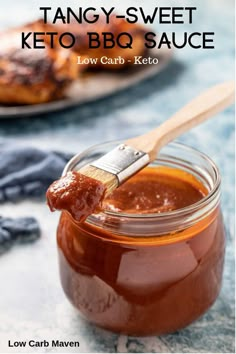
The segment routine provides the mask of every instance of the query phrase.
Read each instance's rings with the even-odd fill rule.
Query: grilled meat
[[[129,24],[125,19],[118,19],[114,15],[110,17],[110,24],[105,24],[105,16],[99,18],[98,22],[92,26],[88,24],[79,24],[75,21],[69,24],[62,24],[58,25],[46,24],[40,19],[24,26],[4,32],[0,33],[0,102],[6,104],[34,104],[46,102],[62,98],[67,88],[87,66],[77,64],[77,54],[83,57],[98,58],[97,64],[91,64],[91,68],[116,69],[132,64],[134,56],[144,54],[145,50],[143,37],[145,30],[143,26],[135,24]],[[76,40],[73,50],[61,48],[57,37],[54,44],[52,49],[49,36],[43,34],[39,37],[43,39],[45,48],[39,49],[21,49],[21,32],[56,32],[60,35],[65,32],[70,32],[75,36]],[[132,49],[126,48],[122,48],[117,44],[112,48],[104,48],[102,44],[99,48],[89,49],[89,42],[87,32],[93,31],[97,33],[102,40],[102,32],[111,32],[116,39],[120,32],[127,32],[133,37]],[[102,64],[100,59],[104,56],[114,59],[120,56],[125,59],[125,64]],[[122,44],[125,45],[124,39]]]
[[[79,66],[76,63],[76,55],[69,50],[57,48],[56,50],[50,49],[48,45],[43,49],[21,49],[21,43],[20,36],[22,31],[35,31],[38,22],[16,29],[10,30],[0,34],[0,102],[7,104],[35,104],[50,101],[62,97],[67,87],[73,80],[77,78]],[[41,27],[38,28],[39,32]]]

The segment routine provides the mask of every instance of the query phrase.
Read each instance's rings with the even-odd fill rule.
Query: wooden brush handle
[[[148,153],[151,161],[155,159],[157,154],[162,147],[182,134],[201,123],[232,104],[235,99],[235,83],[233,81],[214,86],[193,100],[157,128],[141,136],[126,141],[126,144],[132,147],[145,152]]]

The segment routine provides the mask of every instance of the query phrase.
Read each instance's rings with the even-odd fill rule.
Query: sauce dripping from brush
[[[86,176],[80,173],[76,172],[68,172],[67,174],[54,182],[51,185],[48,189],[46,195],[48,204],[51,211],[60,210],[65,210],[69,212],[76,221],[81,222],[87,218],[91,214],[98,210],[104,197],[106,188],[104,184],[95,179]]]

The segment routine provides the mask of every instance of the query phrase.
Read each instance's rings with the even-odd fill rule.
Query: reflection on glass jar
[[[164,213],[130,214],[118,212],[103,212],[91,216],[82,224],[76,223],[68,213],[62,211],[57,234],[61,280],[64,291],[71,302],[83,315],[88,320],[107,329],[132,335],[145,335],[169,333],[183,328],[198,318],[212,305],[220,291],[224,259],[225,237],[219,202],[220,198],[220,177],[215,164],[203,154],[182,144],[172,143],[165,147],[152,166],[179,170],[192,175],[207,191],[207,195],[197,202],[184,208]],[[66,167],[65,172],[78,169],[112,149],[119,141],[93,147],[72,159]]]

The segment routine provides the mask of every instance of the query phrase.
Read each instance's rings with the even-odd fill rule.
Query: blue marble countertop
[[[61,289],[58,275],[55,233],[58,215],[51,215],[44,203],[27,201],[13,205],[9,203],[1,206],[1,215],[35,215],[42,225],[42,239],[34,244],[16,247],[0,258],[1,295],[0,300],[0,353],[23,353],[25,349],[7,347],[8,340],[45,339],[80,340],[80,348],[67,348],[66,352],[134,352],[181,353],[234,353],[234,178],[234,111],[231,107],[207,122],[181,137],[181,141],[206,153],[216,162],[220,169],[222,177],[222,206],[227,234],[227,244],[223,286],[219,297],[211,309],[199,320],[180,332],[159,337],[136,338],[107,332],[85,322],[68,303]],[[162,122],[189,100],[206,88],[219,82],[232,79],[234,74],[234,1],[193,0],[190,6],[198,6],[198,14],[191,27],[185,26],[188,31],[215,31],[215,50],[195,50],[186,48],[175,52],[175,59],[164,72],[120,93],[87,105],[85,104],[72,109],[33,118],[7,119],[0,121],[0,141],[14,141],[20,144],[37,146],[47,149],[63,149],[73,152],[78,152],[97,143],[114,139],[121,139],[142,133],[156,126]],[[11,25],[29,20],[37,15],[36,1],[15,0],[10,2],[0,2],[0,27],[5,28]],[[144,2],[147,7],[158,6],[168,2],[162,0],[157,3],[153,1]],[[142,1],[128,0],[128,5],[140,6]],[[44,348],[45,352],[63,352],[63,349]],[[43,352],[42,348],[30,348],[26,352]],[[178,6],[189,5],[189,1],[180,0]],[[184,27],[174,28],[180,35]],[[42,0],[39,6],[48,5],[48,1]],[[111,6],[110,1],[103,1],[104,6]],[[52,3],[59,5],[64,2],[57,0]],[[125,6],[125,1],[120,1],[119,5]],[[176,5],[175,0],[167,3]],[[12,16],[6,16],[7,10]],[[79,5],[86,5],[82,0]],[[77,1],[69,1],[70,5]]]

